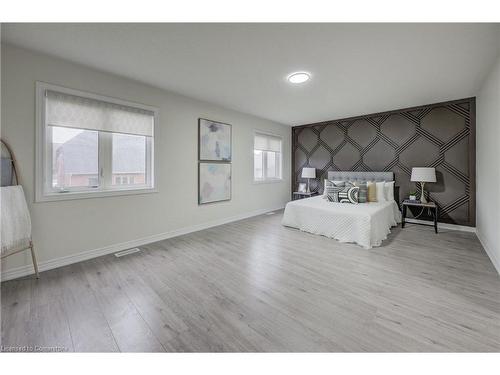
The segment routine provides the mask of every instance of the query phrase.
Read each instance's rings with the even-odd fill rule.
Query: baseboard
[[[270,209],[262,209],[226,218],[186,227],[171,231],[147,237],[111,245],[96,249],[84,251],[76,254],[71,255],[40,262],[38,264],[40,272],[49,270],[76,263],[94,258],[116,252],[144,245],[194,232],[237,221],[279,210],[284,208],[284,205],[279,207]],[[1,281],[6,281],[30,275],[34,273],[33,267],[30,263],[29,265],[22,266],[6,270],[1,272]]]
[[[491,261],[500,276],[500,259],[496,256],[489,243],[479,229],[478,231],[477,229],[476,234],[480,242]]]
[[[476,227],[463,226],[454,224],[442,223],[438,222],[438,229],[445,229],[461,231],[467,232],[476,233]],[[427,224],[432,225],[433,223],[432,221],[428,221],[410,218],[406,218],[404,222],[410,223]]]

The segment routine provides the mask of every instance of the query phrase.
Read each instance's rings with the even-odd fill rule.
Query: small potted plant
[[[409,200],[413,200],[412,201],[417,199],[416,196],[416,191],[410,191],[409,196]]]

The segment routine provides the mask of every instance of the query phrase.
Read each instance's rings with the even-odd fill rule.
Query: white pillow
[[[385,185],[385,181],[381,181],[383,182],[376,182],[376,194],[377,202],[384,202],[388,200],[386,200]]]
[[[390,201],[394,201],[394,181],[390,181],[392,182],[385,182],[384,189],[385,193],[385,197],[387,201],[392,202]]]

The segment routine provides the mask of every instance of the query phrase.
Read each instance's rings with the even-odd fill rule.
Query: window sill
[[[131,189],[131,188],[120,190],[121,189],[111,190],[88,191],[68,192],[62,193],[38,194],[35,200],[35,203],[72,200],[82,199],[97,198],[119,196],[135,195],[144,194],[156,193],[159,191],[158,188],[146,188],[140,187],[142,188]]]
[[[268,184],[279,183],[283,182],[283,179],[269,179],[267,180],[255,180],[254,179],[253,184],[258,184],[256,185],[263,184]]]

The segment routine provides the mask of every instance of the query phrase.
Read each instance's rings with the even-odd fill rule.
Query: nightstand
[[[438,233],[437,225],[438,211],[438,206],[433,202],[422,203],[419,201],[404,200],[402,204],[402,228],[404,228],[407,211],[407,207],[420,207],[423,209],[427,208],[432,214],[434,219],[434,225],[435,233]],[[426,224],[421,224],[424,225],[428,225]],[[417,223],[415,224],[419,224],[421,223]]]
[[[306,198],[308,198],[318,194],[318,192],[308,192],[310,193],[304,192],[293,192],[292,200],[296,200]]]

